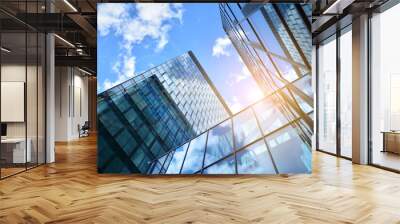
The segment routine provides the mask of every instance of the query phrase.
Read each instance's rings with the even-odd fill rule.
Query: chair
[[[89,121],[85,121],[85,122],[81,127],[78,123],[78,126],[79,138],[84,137],[90,136],[89,135],[90,124]]]

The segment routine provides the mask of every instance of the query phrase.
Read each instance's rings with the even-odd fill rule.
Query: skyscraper
[[[311,173],[311,137],[313,130],[313,93],[311,85],[311,33],[309,25],[311,19],[306,16],[311,8],[306,4],[267,4],[245,3],[223,3],[219,5],[223,27],[240,56],[256,81],[265,94],[265,98],[234,115],[182,145],[176,149],[166,153],[160,158],[153,161],[148,173],[155,174],[267,174],[290,173]]]
[[[98,161],[98,168],[100,173],[146,173],[151,161],[158,158],[166,152],[183,143],[229,116],[230,112],[226,105],[192,52],[188,52],[147,71],[98,95],[98,120],[99,124]]]
[[[223,28],[259,86],[263,91],[267,95],[275,92],[282,87],[286,87],[285,91],[279,94],[281,99],[277,102],[282,105],[285,110],[300,115],[304,120],[308,129],[313,129],[313,121],[307,114],[313,111],[313,92],[311,84],[311,51],[312,47],[311,38],[311,30],[310,26],[311,18],[309,18],[311,8],[309,4],[304,4],[282,3],[277,4],[265,3],[220,3],[220,11]]]

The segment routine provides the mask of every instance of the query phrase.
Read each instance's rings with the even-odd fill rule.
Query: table
[[[4,138],[6,139],[1,139],[1,150],[2,150],[1,154],[2,158],[6,160],[6,163],[11,163],[18,164],[22,163],[31,162],[31,145],[32,143],[30,138],[27,138],[25,143],[25,139],[26,138]],[[25,149],[25,145],[27,145],[26,150]],[[27,141],[28,144],[26,144]]]
[[[390,152],[398,154],[400,154],[400,131],[384,131],[380,133],[383,133],[383,152]]]

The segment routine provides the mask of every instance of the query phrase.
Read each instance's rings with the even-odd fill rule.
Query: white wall
[[[75,68],[69,67],[56,67],[56,80],[55,87],[56,85],[55,98],[55,141],[70,141],[79,137],[78,129],[78,125],[83,125],[85,121],[88,121],[88,77],[84,76],[84,74]]]

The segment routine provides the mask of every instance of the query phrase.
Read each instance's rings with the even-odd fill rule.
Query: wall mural
[[[311,4],[293,3],[206,3],[100,3],[98,7],[98,99],[97,103],[98,117],[98,173],[134,173],[151,175],[170,174],[275,174],[311,173],[311,138],[313,131],[313,92],[311,84]]]

